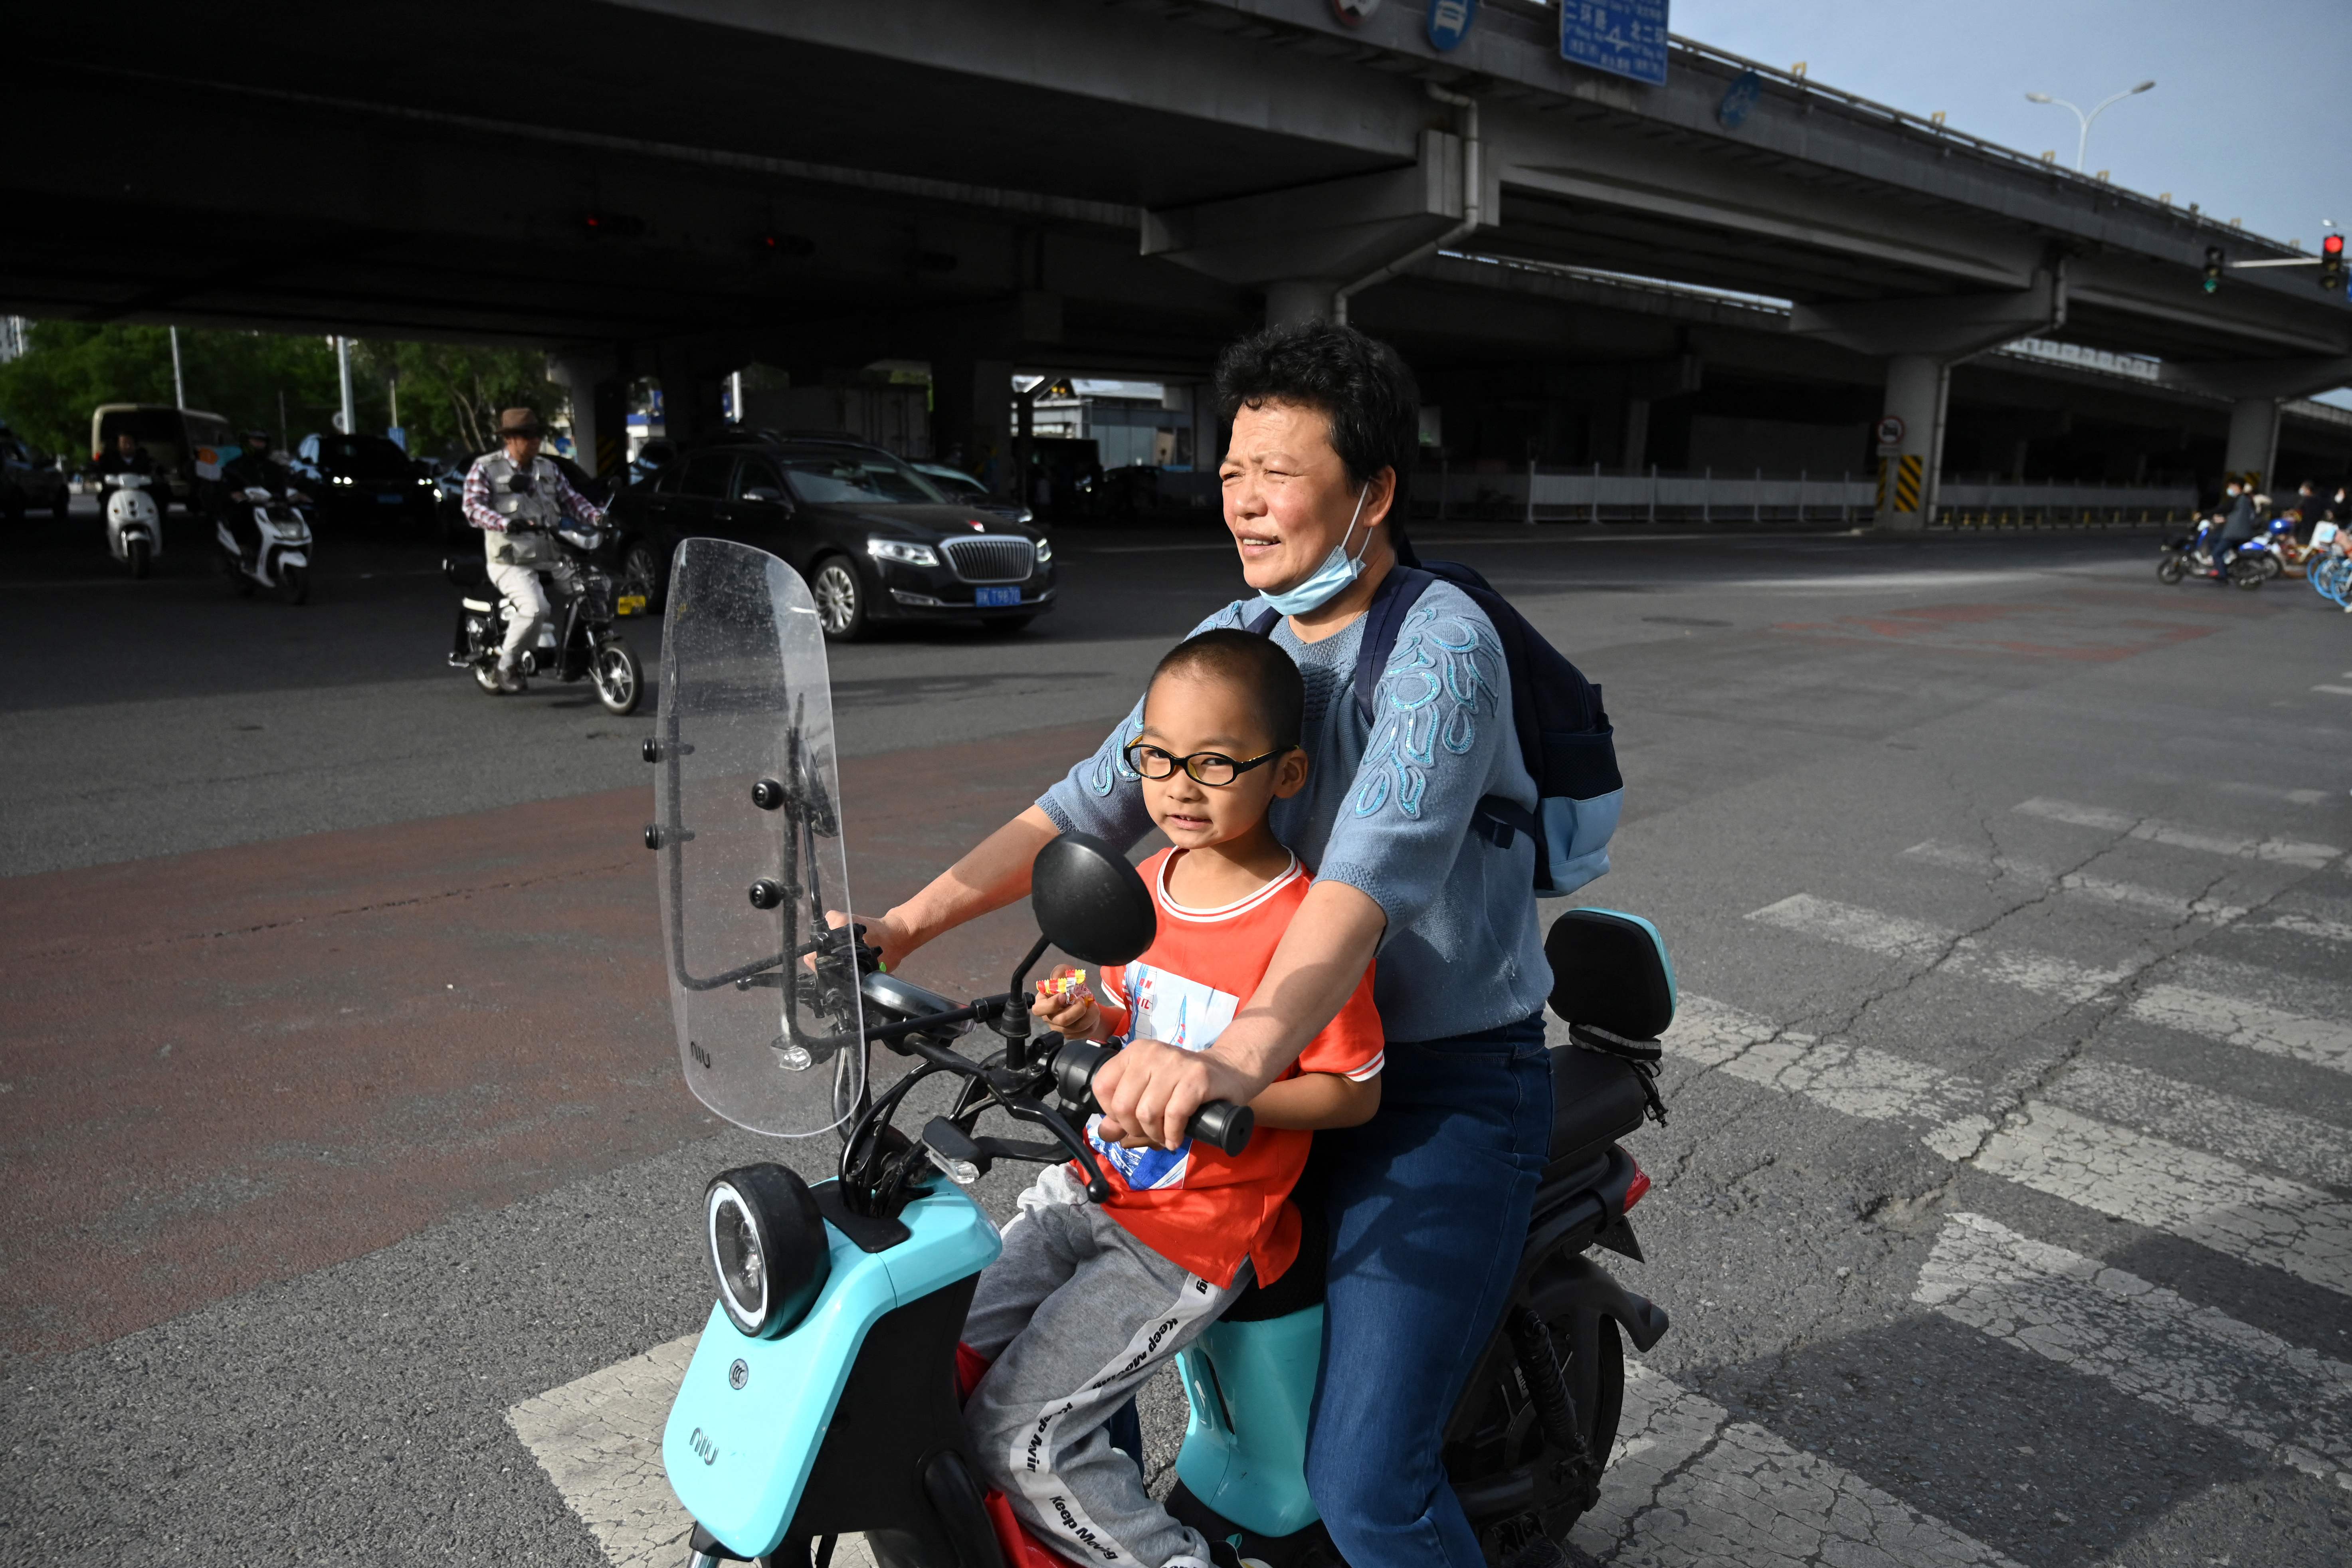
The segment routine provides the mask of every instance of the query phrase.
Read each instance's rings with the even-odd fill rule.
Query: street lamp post
[[[2124,99],[2152,89],[2158,83],[2150,79],[2109,96],[2086,113],[2072,102],[2041,92],[2029,92],[2025,95],[2029,101],[2039,103],[2054,103],[2076,114],[2079,123],[2078,150],[2074,169],[2079,174],[2084,169],[2090,125],[2105,109]]]

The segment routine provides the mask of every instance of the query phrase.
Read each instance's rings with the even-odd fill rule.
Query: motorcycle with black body
[[[634,713],[642,696],[643,672],[637,656],[615,628],[616,603],[614,580],[604,561],[610,531],[567,516],[551,531],[565,570],[549,574],[560,589],[532,646],[520,650],[518,668],[525,677],[545,677],[565,682],[591,681],[604,708],[619,717]],[[448,663],[452,668],[469,669],[482,690],[496,696],[500,690],[498,666],[509,626],[507,602],[490,582],[487,563],[478,553],[444,557],[444,576],[462,591]]]
[[[674,1025],[687,1084],[707,1107],[748,1130],[783,1139],[839,1139],[829,1178],[813,1184],[779,1162],[721,1172],[703,1192],[704,1240],[719,1293],[671,1410],[661,1446],[670,1485],[694,1518],[690,1563],[825,1564],[840,1534],[860,1531],[884,1568],[1001,1568],[1043,1551],[982,1497],[966,1446],[957,1400],[957,1342],[979,1273],[1001,1250],[995,1226],[968,1192],[999,1163],[1075,1163],[1094,1202],[1110,1192],[1083,1132],[1094,1075],[1117,1049],[1034,1031],[1028,976],[1051,946],[1095,965],[1131,962],[1154,937],[1156,904],[1124,856],[1084,835],[1063,835],[1036,857],[1031,895],[1039,931],[1001,992],[956,1002],[879,969],[858,928],[827,921],[849,902],[822,629],[806,584],[776,558],[738,543],[695,537],[677,550],[657,728],[645,752],[656,768],[655,850]],[[1556,921],[1546,944],[1569,1042],[1552,1051],[1557,1104],[1551,1150],[1508,1305],[1444,1431],[1445,1463],[1490,1560],[1501,1563],[1566,1531],[1595,1500],[1622,1407],[1624,1337],[1646,1352],[1668,1328],[1664,1311],[1619,1285],[1588,1254],[1598,1247],[1641,1258],[1627,1215],[1650,1184],[1619,1142],[1664,1111],[1654,1079],[1675,992],[1664,944],[1647,921],[1581,909]],[[1251,1290],[1178,1359],[1190,1414],[1171,1511],[1274,1568],[1340,1564],[1305,1486],[1305,1440],[1319,1360],[1326,1237],[1310,1179],[1299,1194],[1307,1233],[1297,1264],[1268,1288]],[[1212,1103],[1192,1119],[1191,1135],[1238,1151],[1253,1131],[1249,1109]],[[992,1113],[1044,1135],[1019,1139],[982,1126]],[[910,1132],[915,1104],[944,1105]]]

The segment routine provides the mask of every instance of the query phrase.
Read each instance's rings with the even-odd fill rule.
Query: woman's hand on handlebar
[[[837,910],[827,910],[827,924],[836,930],[853,921],[864,927],[863,942],[880,950],[882,969],[887,973],[896,972],[904,957],[922,943],[893,921],[892,915],[856,915]]]
[[[1220,1100],[1246,1106],[1265,1086],[1211,1053],[1191,1051],[1145,1037],[1129,1043],[1097,1071],[1092,1089],[1105,1118],[1097,1131],[1104,1140],[1134,1146],[1134,1141],[1171,1150],[1185,1142],[1188,1123],[1204,1103]]]

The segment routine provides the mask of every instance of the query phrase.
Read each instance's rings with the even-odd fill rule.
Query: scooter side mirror
[[[1041,933],[1055,945],[1075,956],[1098,965],[1125,964],[1141,954],[1156,937],[1157,919],[1155,902],[1134,867],[1102,840],[1082,833],[1065,833],[1038,852],[1033,867],[1032,901]]]

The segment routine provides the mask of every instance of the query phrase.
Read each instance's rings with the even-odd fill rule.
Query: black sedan
[[[330,433],[309,436],[297,447],[297,465],[322,515],[341,521],[425,521],[434,518],[439,495],[431,474],[392,441],[382,437]]]
[[[688,449],[648,486],[632,487],[615,498],[612,510],[622,594],[642,593],[658,605],[671,552],[679,538],[724,537],[766,549],[790,563],[809,583],[826,637],[846,641],[884,622],[974,618],[988,631],[1010,636],[1051,607],[1056,588],[1052,543],[1040,529],[955,502],[891,453],[851,439],[740,436]]]

